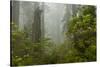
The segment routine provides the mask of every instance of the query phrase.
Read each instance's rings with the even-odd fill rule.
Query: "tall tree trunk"
[[[32,25],[32,41],[35,42],[39,42],[41,38],[41,11],[39,5],[39,3],[36,3],[35,6],[36,7],[34,13],[34,21]]]

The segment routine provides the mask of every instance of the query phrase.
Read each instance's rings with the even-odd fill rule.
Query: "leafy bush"
[[[95,61],[96,59],[96,18],[95,20],[96,16],[96,10],[95,12],[96,8],[93,6],[85,6],[81,8],[80,11],[81,15],[80,13],[79,16],[74,16],[71,20],[68,25],[68,32],[66,34],[69,38],[70,40],[73,44],[73,48],[76,50],[78,51],[74,54],[78,53],[79,54],[75,57],[82,59],[83,60],[79,60],[79,62],[82,61]],[[76,58],[74,57],[73,57],[74,59]],[[76,59],[75,61],[77,61]]]

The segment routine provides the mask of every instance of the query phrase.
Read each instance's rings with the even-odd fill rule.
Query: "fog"
[[[34,19],[34,12],[36,3],[37,5],[38,3],[41,8],[41,4],[45,4],[44,5],[42,16],[43,15],[42,17],[44,17],[43,20],[44,20],[41,25],[42,25],[42,26],[44,29],[43,34],[44,32],[44,37],[49,38],[56,43],[62,43],[64,40],[64,35],[65,37],[64,32],[65,30],[66,32],[66,28],[64,27],[68,26],[66,24],[67,22],[63,20],[67,20],[68,21],[70,17],[71,17],[74,10],[72,9],[73,7],[76,8],[75,5],[67,4],[69,5],[58,3],[45,3],[41,2],[41,3],[34,2],[20,1],[19,0],[19,5],[17,5],[13,3],[14,4],[13,6],[15,7],[14,5],[18,6],[19,6],[19,14],[17,14],[19,17],[18,16],[19,20],[17,23],[19,24],[19,29],[23,30],[26,25],[27,27],[27,28],[32,26],[33,21],[34,23],[33,17]],[[15,12],[13,16],[18,12]]]
[[[50,8],[47,9],[49,9],[47,13],[45,13],[45,36],[48,37],[49,37],[54,40],[52,41],[56,41],[58,44],[58,42],[62,42],[63,40],[63,30],[62,32],[63,28],[62,30],[64,22],[62,22],[62,20],[64,16],[65,9],[65,5],[63,4],[58,4],[52,3],[54,4],[48,3],[45,4]]]

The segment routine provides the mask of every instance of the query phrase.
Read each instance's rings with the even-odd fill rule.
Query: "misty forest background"
[[[66,63],[81,62],[85,62],[96,61],[96,8],[95,6],[85,5],[77,5],[54,3],[35,2],[16,1],[11,1],[10,9],[11,9],[11,32],[11,55],[12,53],[11,61],[12,59],[11,65],[15,66],[22,65],[28,65],[47,64],[51,64]]]

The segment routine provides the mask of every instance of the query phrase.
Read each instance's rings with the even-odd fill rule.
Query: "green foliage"
[[[31,65],[42,64],[46,64],[51,62],[47,59],[51,59],[50,56],[51,56],[51,52],[53,48],[53,45],[55,45],[52,41],[51,42],[49,38],[42,39],[41,42],[37,43],[33,43],[32,40],[31,41],[29,37],[25,37],[27,36],[27,32],[22,31],[18,30],[18,28],[16,24],[12,23],[12,43],[11,41],[12,45],[12,64],[13,66],[24,65]]]
[[[66,36],[67,36],[64,42],[65,43],[63,43],[59,45],[52,42],[51,39],[47,38],[41,39],[41,41],[36,43],[33,42],[31,36],[33,35],[28,31],[32,31],[29,29],[25,28],[25,30],[19,30],[17,25],[15,23],[11,23],[12,25],[12,38],[11,42],[12,46],[12,52],[11,50],[12,56],[12,65],[15,66],[21,65],[21,66],[25,65],[29,65],[44,64],[48,64],[65,63],[78,62],[91,61],[95,61],[96,59],[96,18],[95,9],[97,9],[93,6],[83,6],[85,7],[81,7],[79,11],[79,15],[77,16],[78,15],[72,17],[70,22],[68,23],[67,28]]]
[[[81,15],[80,13],[79,16],[74,16],[71,20],[68,25],[68,32],[66,34],[69,38],[73,44],[73,48],[78,51],[75,53],[79,54],[75,57],[82,59],[82,60],[79,61],[95,61],[96,59],[96,18],[95,20],[96,16],[96,12],[95,14],[96,10],[95,12],[96,8],[93,6],[85,6],[81,8],[80,11]],[[74,59],[76,58],[74,57],[73,57]],[[76,59],[75,61],[77,61]],[[87,60],[84,60],[85,59]]]

